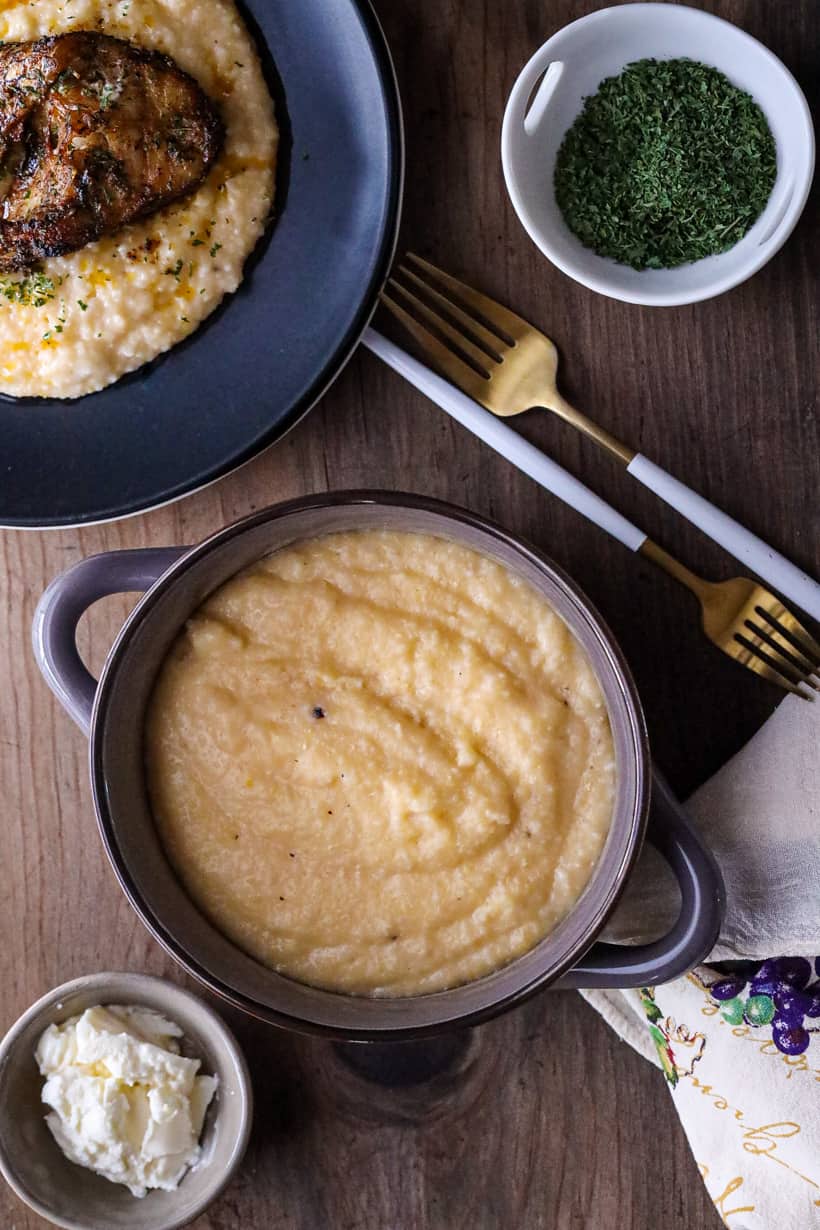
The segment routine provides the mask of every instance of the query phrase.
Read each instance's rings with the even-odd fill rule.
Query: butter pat
[[[41,1036],[34,1055],[42,1075],[46,1078],[41,1098],[51,1109],[45,1120],[65,1156],[114,1182],[125,1184],[135,1196],[142,1197],[152,1188],[174,1190],[188,1168],[200,1161],[199,1139],[205,1114],[217,1086],[215,1077],[197,1075],[201,1062],[179,1054],[180,1028],[153,1010],[132,1006],[94,1007],[58,1026],[50,1026]]]

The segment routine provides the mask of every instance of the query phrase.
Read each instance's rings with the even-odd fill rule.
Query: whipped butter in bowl
[[[102,973],[83,977],[55,988],[27,1010],[0,1041],[0,1172],[18,1196],[42,1217],[65,1230],[177,1230],[199,1216],[230,1181],[244,1154],[251,1125],[252,1095],[247,1067],[235,1039],[215,1012],[201,1000],[168,980],[130,973]]]
[[[201,1062],[180,1054],[181,1028],[155,1011],[137,1006],[94,1006],[62,1024],[49,1025],[38,1042],[35,1057],[45,1081],[41,1099],[52,1109],[45,1120],[66,1157],[114,1182],[123,1183],[135,1197],[144,1197],[149,1189],[175,1190],[188,1168],[197,1165],[201,1156],[199,1141],[206,1112],[218,1085],[217,1077],[198,1074]]]

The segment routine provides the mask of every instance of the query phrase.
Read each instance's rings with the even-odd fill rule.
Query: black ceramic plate
[[[75,401],[0,398],[0,525],[35,528],[86,523],[132,514],[179,497],[223,475],[281,436],[313,403],[342,367],[365,325],[389,266],[397,230],[403,167],[400,109],[390,58],[368,0],[245,0],[242,10],[263,54],[282,132],[276,222],[249,265],[241,288],[189,339],[152,364],[103,391]]]

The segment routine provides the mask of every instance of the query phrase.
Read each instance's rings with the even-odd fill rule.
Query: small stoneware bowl
[[[655,985],[694,967],[713,946],[722,916],[723,890],[719,871],[679,806],[651,766],[644,720],[635,688],[618,647],[587,599],[555,565],[506,531],[463,509],[410,494],[379,492],[331,492],[285,503],[255,513],[193,548],[155,548],[90,557],[53,581],[38,605],[33,630],[35,653],[47,682],[89,736],[91,773],[101,836],[125,892],[152,933],[192,974],[236,1006],[274,1024],[351,1041],[409,1039],[479,1022],[549,985],[605,987]],[[544,596],[574,633],[598,675],[612,725],[618,776],[612,823],[603,851],[586,889],[569,915],[531,951],[481,979],[436,993],[398,998],[348,996],[298,982],[261,965],[219,932],[186,894],[163,849],[152,816],[145,782],[144,715],[159,666],[188,618],[208,596],[238,572],[281,548],[331,533],[370,529],[429,534],[461,543],[497,561]],[[665,937],[653,943],[620,949],[593,941],[615,906],[646,833],[672,865],[682,898],[678,920]],[[83,611],[105,593],[147,590],[116,640],[98,684],[77,655],[75,631]]]
[[[196,1218],[223,1190],[241,1162],[248,1141],[252,1115],[252,1093],[247,1066],[236,1041],[217,1014],[194,995],[163,979],[129,973],[98,973],[63,984],[40,999],[12,1026],[0,1045],[0,1171],[17,1195],[39,1215],[65,1230],[176,1230]],[[47,1109],[40,1099],[43,1083],[33,1052],[44,1029],[101,1004],[136,1004],[157,1010],[183,1029],[182,1052],[202,1060],[201,1072],[218,1077],[218,1088],[207,1114],[201,1138],[202,1158],[198,1166],[187,1172],[175,1192],[154,1191],[136,1199],[125,1186],[114,1183],[66,1159],[45,1123]]]
[[[813,178],[815,150],[814,132],[806,98],[792,75],[772,52],[738,27],[705,11],[671,3],[633,3],[601,9],[562,28],[534,54],[517,79],[507,104],[502,131],[502,162],[507,189],[518,217],[534,242],[554,265],[584,286],[618,300],[647,305],[671,306],[699,302],[724,292],[751,277],[781,248],[802,213]],[[766,208],[745,236],[727,252],[672,269],[639,271],[596,254],[580,242],[567,226],[555,200],[553,179],[556,157],[565,133],[580,113],[585,97],[595,94],[603,79],[619,74],[627,64],[646,58],[667,59],[683,57],[717,68],[735,85],[752,95],[765,114],[777,146],[777,178]]]

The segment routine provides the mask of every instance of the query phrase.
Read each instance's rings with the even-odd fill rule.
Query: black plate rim
[[[390,168],[386,214],[377,260],[355,319],[308,389],[293,405],[287,415],[239,452],[213,467],[212,471],[187,482],[182,481],[158,495],[124,504],[120,510],[100,515],[96,512],[78,516],[66,515],[34,520],[28,517],[0,519],[0,529],[37,531],[79,528],[124,520],[170,505],[183,498],[203,490],[233,473],[281,440],[305,417],[335,381],[351,358],[378,305],[378,298],[386,280],[396,252],[401,218],[405,170],[405,137],[400,93],[393,58],[382,26],[370,0],[349,0],[361,21],[380,81],[382,100],[388,125]]]

